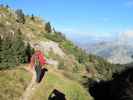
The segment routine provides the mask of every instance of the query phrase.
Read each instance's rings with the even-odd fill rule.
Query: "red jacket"
[[[42,66],[48,63],[46,63],[46,58],[45,60],[43,53],[41,51],[37,51],[32,55],[31,60],[30,62],[32,69],[35,63],[35,56],[39,59],[40,63]]]

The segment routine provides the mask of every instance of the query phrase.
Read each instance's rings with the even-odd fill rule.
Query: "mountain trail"
[[[32,79],[31,81],[25,90],[20,98],[20,100],[31,100],[32,97],[37,89],[38,87],[39,89],[40,83],[36,83],[36,81]],[[59,77],[61,78],[65,78],[64,77],[61,73],[61,71],[50,68],[49,67],[49,72],[52,73],[53,73]],[[26,71],[27,69],[23,67]],[[43,79],[45,79],[44,77]],[[22,70],[22,67],[21,68]],[[42,79],[42,81],[43,81],[43,80]]]
[[[37,83],[33,78],[25,90],[20,98],[20,100],[30,100],[30,99],[34,93],[37,88],[38,88],[39,84],[40,83]],[[28,71],[29,70],[25,67],[27,66],[22,66],[24,67],[20,67],[20,68]]]
[[[19,99],[22,100],[30,100],[31,96],[35,93],[34,92],[38,86],[38,85],[39,84],[34,81],[32,79],[30,83],[24,92],[21,98]]]

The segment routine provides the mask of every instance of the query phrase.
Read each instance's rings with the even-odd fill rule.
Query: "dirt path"
[[[31,100],[31,99],[35,92],[38,87],[40,86],[39,83],[35,83],[37,82],[33,79],[35,78],[33,78],[25,90],[20,98],[20,100]],[[61,72],[58,70],[54,70],[56,69],[49,68],[49,72],[54,73],[56,75],[58,75],[58,77],[63,78],[65,77],[60,74]],[[26,68],[22,67],[23,69],[28,70]]]
[[[24,92],[20,98],[20,100],[30,100],[30,99],[34,93],[39,84],[37,82],[36,84],[35,78],[32,78],[31,82],[29,84]],[[26,70],[31,73],[28,68],[24,67],[21,68],[25,70]],[[35,77],[34,75],[33,77]],[[34,72],[34,74],[35,74],[35,73]]]
[[[22,100],[30,100],[30,99],[34,93],[37,87],[38,87],[38,83],[36,83],[36,82],[32,80],[24,92],[21,98],[19,99]]]

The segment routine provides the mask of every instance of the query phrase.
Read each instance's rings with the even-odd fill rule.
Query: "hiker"
[[[45,58],[43,54],[39,48],[40,47],[39,44],[36,44],[34,45],[35,49],[35,53],[32,55],[30,63],[30,70],[31,68],[30,72],[31,71],[33,75],[32,80],[37,82],[38,84],[40,82],[43,77],[43,76],[45,72],[46,71],[47,71],[45,68],[45,66],[47,63]]]

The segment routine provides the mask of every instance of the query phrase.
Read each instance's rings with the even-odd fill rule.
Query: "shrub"
[[[27,61],[30,62],[30,59],[33,53],[34,53],[34,49],[32,48],[31,47],[29,43],[28,43],[26,48],[25,51],[28,58]]]
[[[29,43],[27,46],[24,42],[21,35],[19,34],[16,35],[12,37],[5,37],[2,39],[0,39],[1,43],[0,41],[0,69],[3,69],[13,67],[22,63],[27,63],[29,60],[29,58],[33,52],[33,50],[30,46]]]
[[[48,22],[45,24],[45,28],[44,28],[47,33],[51,33],[52,31],[51,27],[50,22]]]
[[[64,41],[65,40],[65,36],[61,33],[59,32],[55,32],[57,33],[45,33],[44,36],[45,37],[48,39],[53,40],[51,41],[59,42],[59,43]]]
[[[21,9],[17,9],[15,12],[17,16],[16,22],[17,21],[19,23],[23,23],[24,25],[25,21],[25,16],[22,10]]]
[[[35,18],[33,14],[31,16],[31,20],[35,21]]]

